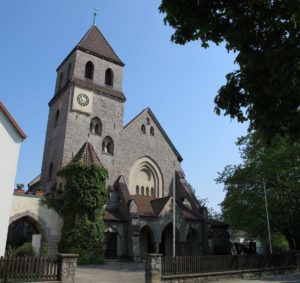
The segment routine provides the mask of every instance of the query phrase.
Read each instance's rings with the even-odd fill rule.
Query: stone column
[[[157,254],[159,253],[159,250],[160,242],[155,242],[153,243],[154,253]]]
[[[58,267],[59,273],[59,280],[63,283],[75,283],[75,277],[76,271],[78,254],[58,254],[59,263]]]
[[[162,270],[162,254],[146,254],[145,269],[145,283],[159,283],[161,282]]]

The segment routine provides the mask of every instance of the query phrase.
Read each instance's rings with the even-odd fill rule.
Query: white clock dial
[[[89,97],[85,94],[81,94],[83,93],[79,94],[78,93],[77,100],[78,104],[82,106],[87,106],[89,103]]]

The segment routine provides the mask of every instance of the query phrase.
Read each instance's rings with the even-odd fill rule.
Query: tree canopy
[[[253,236],[262,239],[267,239],[267,227],[263,185],[266,186],[271,227],[272,232],[283,235],[288,242],[291,249],[300,249],[300,224],[299,220],[300,216],[300,142],[291,141],[289,138],[278,137],[274,140],[271,147],[265,147],[260,134],[256,133],[252,133],[245,137],[239,139],[237,143],[240,148],[242,160],[242,164],[236,165],[228,165],[218,177],[216,182],[223,183],[226,194],[225,198],[221,205],[225,220],[234,228],[242,229],[248,232]]]
[[[224,42],[228,51],[232,51],[236,53],[235,61],[237,68],[226,75],[226,84],[221,87],[215,99],[215,111],[218,115],[222,113],[236,119],[240,122],[249,121],[249,129],[259,130],[269,141],[277,134],[299,137],[300,131],[300,47],[300,0],[256,0],[252,1],[198,0],[162,0],[159,10],[165,14],[164,21],[176,30],[170,39],[177,44],[184,44],[190,41],[200,40],[203,47],[208,47],[210,43],[220,44]]]

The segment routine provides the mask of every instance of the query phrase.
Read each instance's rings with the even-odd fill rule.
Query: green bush
[[[33,254],[33,249],[31,243],[25,243],[19,247],[15,250],[13,255],[16,256],[32,256]]]
[[[103,264],[104,262],[103,256],[99,253],[95,252],[91,252],[85,249],[79,248],[73,248],[69,251],[72,253],[78,254],[79,255],[78,260],[78,265],[98,264]]]

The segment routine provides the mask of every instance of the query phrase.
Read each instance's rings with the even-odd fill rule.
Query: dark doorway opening
[[[110,233],[106,233],[106,246],[105,257],[108,259],[116,259],[117,257],[117,233],[113,233],[109,232]]]

